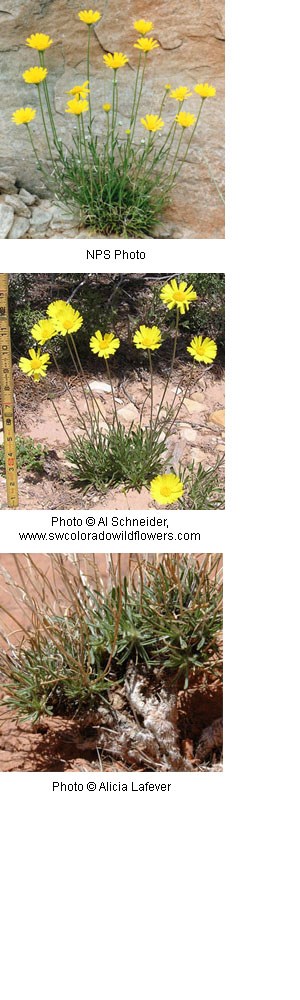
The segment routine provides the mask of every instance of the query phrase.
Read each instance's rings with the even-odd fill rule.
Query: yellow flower
[[[39,85],[46,77],[48,72],[47,68],[39,67],[32,67],[27,70],[22,74],[24,81],[28,84],[34,84]]]
[[[71,304],[63,300],[56,300],[48,306],[47,311],[48,315],[52,320],[57,332],[63,335],[74,333],[82,326],[83,319],[79,312],[73,308]]]
[[[152,22],[141,19],[134,22],[134,26],[135,30],[139,32],[142,35],[146,34],[153,29],[154,26]]]
[[[87,10],[86,9],[79,12],[78,15],[79,19],[86,24],[89,25],[95,24],[101,17],[101,12],[97,11],[90,10],[92,9]]]
[[[129,128],[125,130],[125,134],[130,135],[131,133],[131,129]]]
[[[114,52],[113,54],[109,53],[109,54],[103,56],[103,59],[107,67],[114,69],[114,70],[124,66],[128,61],[128,57],[122,53]]]
[[[171,89],[171,85],[170,84],[166,84],[165,87],[166,90],[170,90]]]
[[[106,103],[102,105],[103,110],[108,113],[111,109],[112,105],[110,103]]]
[[[90,347],[93,353],[98,355],[98,357],[102,357],[106,359],[115,353],[120,346],[120,342],[119,338],[115,337],[114,333],[109,333],[102,335],[99,329],[90,339]]]
[[[161,289],[160,298],[170,311],[174,306],[178,308],[181,314],[184,314],[189,308],[191,301],[197,299],[197,295],[191,284],[188,288],[186,281],[181,281],[178,286],[176,279],[172,279],[170,283],[167,284]]]
[[[163,128],[164,124],[161,118],[157,115],[146,115],[145,118],[141,118],[140,120],[142,124],[147,130],[151,132],[155,132]]]
[[[42,346],[51,338],[57,335],[57,331],[55,325],[51,319],[42,319],[32,327],[31,332],[34,340],[38,342]]]
[[[156,476],[150,483],[150,493],[152,498],[158,503],[162,505],[167,505],[175,502],[184,494],[184,487],[179,477],[173,473]]]
[[[87,80],[81,85],[77,85],[73,87],[73,88],[66,92],[69,95],[76,97],[85,99],[88,93],[90,93],[89,86],[88,88],[89,81]]]
[[[34,33],[27,38],[26,41],[27,46],[35,49],[39,51],[43,51],[50,47],[53,43],[53,41],[48,34],[40,33]]]
[[[150,39],[142,37],[138,39],[136,43],[134,43],[134,47],[145,53],[149,52],[158,47],[159,47],[159,43],[155,40],[151,38]]]
[[[38,382],[41,377],[45,377],[47,373],[47,367],[50,361],[50,355],[47,353],[41,355],[39,347],[37,353],[33,347],[29,351],[29,358],[21,357],[19,364],[21,371],[30,377],[33,377],[34,382]]]
[[[76,97],[68,102],[68,106],[64,111],[71,114],[80,115],[89,109],[89,104],[87,100],[81,100],[77,97]]]
[[[191,126],[196,122],[196,117],[192,114],[187,112],[181,111],[175,117],[176,122],[184,128]]]
[[[172,91],[171,90],[170,98],[173,98],[181,102],[188,98],[192,96],[192,92],[185,86],[181,86],[176,89]]]
[[[147,327],[142,324],[139,329],[135,334],[133,338],[133,342],[138,349],[149,350],[154,350],[158,349],[161,345],[162,341],[162,335],[160,329],[155,326],[151,327]]]
[[[203,83],[205,84],[199,84],[195,85],[194,90],[194,91],[204,99],[210,97],[214,97],[216,93],[216,88],[215,88],[207,83]]]
[[[187,347],[187,351],[199,362],[204,362],[205,364],[209,364],[213,362],[217,353],[217,346],[214,340],[208,337],[203,338],[202,336],[195,336],[192,340],[190,346]]]
[[[12,116],[12,119],[17,125],[22,124],[27,124],[35,118],[36,114],[36,110],[29,107],[24,108],[20,108],[15,111]]]

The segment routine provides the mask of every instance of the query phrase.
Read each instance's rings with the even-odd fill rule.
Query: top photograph
[[[0,239],[91,239],[95,238],[224,239],[224,0],[189,0],[184,4],[170,0],[142,0],[104,0],[88,10],[72,0],[8,0],[0,14],[0,85],[1,105],[0,128]]]

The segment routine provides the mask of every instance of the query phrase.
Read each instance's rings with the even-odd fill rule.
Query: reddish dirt
[[[79,431],[80,416],[85,419],[87,412],[87,401],[78,379],[68,379],[56,374],[47,377],[48,389],[43,383],[33,386],[16,368],[15,373],[16,418],[16,430],[18,434],[29,437],[45,446],[48,451],[43,475],[23,470],[19,472],[19,508],[24,509],[131,509],[148,509],[156,507],[147,489],[123,491],[120,487],[101,494],[93,488],[85,494],[72,484],[71,469],[64,454],[68,444],[68,437]],[[204,371],[192,384],[183,403],[169,440],[166,467],[171,466],[176,469],[180,462],[188,463],[193,459],[208,468],[224,455],[224,382],[222,378],[216,379],[212,373]],[[114,388],[121,421],[127,428],[135,414],[134,406],[139,412],[149,389],[149,378],[144,372],[141,380],[137,375],[129,380],[115,381]],[[112,396],[103,392],[95,396],[95,405],[100,407],[104,417],[110,422],[113,415]],[[176,398],[176,404],[184,390],[184,382],[179,373],[166,392],[165,402],[169,404]],[[157,410],[165,384],[161,377],[154,377],[154,414]],[[7,507],[5,477],[0,475],[0,506]],[[150,405],[147,401],[143,413],[143,423],[149,422]],[[49,390],[54,400],[57,413],[49,396]],[[178,389],[182,392],[175,396]]]

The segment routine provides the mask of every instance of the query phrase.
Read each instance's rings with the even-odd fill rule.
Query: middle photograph
[[[9,319],[12,345],[19,507],[26,509],[175,509],[216,509],[224,507],[225,275],[217,273],[183,274],[29,274],[9,275]],[[6,487],[4,447],[0,443],[0,499],[5,506]]]

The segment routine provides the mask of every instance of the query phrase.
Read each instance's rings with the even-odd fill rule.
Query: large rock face
[[[103,53],[116,50],[125,52],[129,58],[129,64],[119,71],[120,93],[120,120],[126,129],[128,122],[128,110],[138,56],[133,44],[137,36],[133,29],[133,19],[150,16],[154,23],[153,36],[158,39],[161,47],[148,55],[146,81],[141,114],[158,112],[163,88],[167,82],[173,87],[207,81],[216,86],[217,96],[204,102],[201,125],[177,183],[168,214],[166,235],[191,238],[222,238],[224,209],[222,198],[223,186],[224,59],[223,0],[188,0],[184,5],[178,0],[152,0],[151,5],[143,0],[100,0],[93,7],[103,9],[103,16],[96,26],[91,41],[93,111],[98,107],[96,114],[97,128],[100,123],[102,101],[109,100],[112,72],[103,65]],[[67,89],[86,79],[86,49],[87,29],[76,16],[82,5],[72,0],[5,0],[0,15],[0,105],[2,110],[0,124],[0,170],[14,170],[20,185],[40,195],[45,191],[35,167],[26,129],[11,122],[11,115],[16,108],[28,105],[39,108],[36,87],[24,84],[21,72],[38,62],[38,53],[25,45],[27,35],[37,31],[50,34],[55,44],[45,53],[49,85],[55,103],[59,133],[65,137],[74,126],[72,118],[64,113]],[[48,159],[38,112],[33,130],[41,156]],[[194,95],[184,107],[197,112],[200,99]],[[175,110],[175,102],[169,101],[170,112]]]

